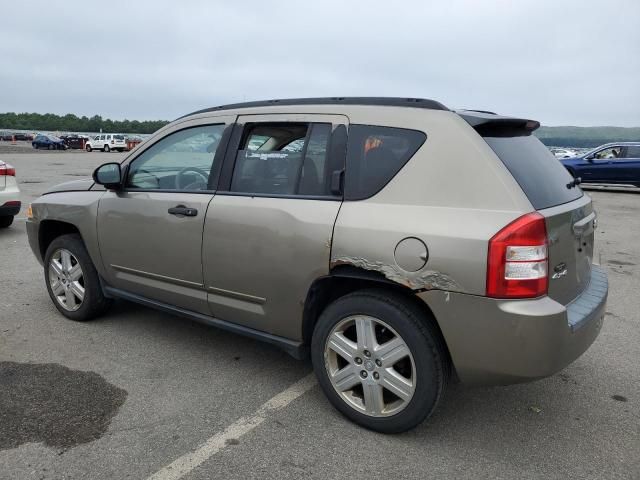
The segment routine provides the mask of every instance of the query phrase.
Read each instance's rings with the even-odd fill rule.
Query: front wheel
[[[87,152],[91,152],[92,150],[91,145],[86,145],[86,147],[85,147]]]
[[[67,318],[78,321],[85,321],[95,318],[107,310],[111,302],[103,294],[98,275],[81,238],[78,234],[61,235],[53,240],[47,249],[44,261],[44,271],[47,290],[56,308]]]
[[[0,219],[0,228],[6,228],[10,226],[13,222],[14,218],[14,216],[1,216]]]
[[[49,144],[48,147],[49,150],[54,150],[55,148],[56,147],[52,144]]]
[[[384,433],[396,433],[408,430],[418,425],[433,413],[445,389],[449,375],[448,354],[431,318],[411,301],[397,294],[380,290],[363,290],[340,298],[329,305],[321,315],[313,333],[311,353],[315,373],[324,392],[334,407],[351,420],[369,429]]]

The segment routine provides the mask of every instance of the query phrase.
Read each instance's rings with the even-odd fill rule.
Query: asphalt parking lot
[[[453,385],[433,419],[407,434],[387,436],[366,431],[345,420],[330,405],[310,376],[311,367],[268,345],[121,301],[104,317],[86,324],[72,322],[59,315],[46,293],[41,269],[27,245],[23,212],[10,228],[0,232],[0,478],[149,478],[223,479],[272,478],[579,478],[640,479],[640,207],[640,195],[630,190],[590,189],[599,217],[595,258],[609,270],[610,294],[603,332],[589,351],[564,371],[548,379],[510,387],[474,388]],[[89,175],[98,164],[123,158],[119,153],[43,152],[18,153],[18,149],[0,153],[0,158],[16,166],[24,206],[52,185]]]

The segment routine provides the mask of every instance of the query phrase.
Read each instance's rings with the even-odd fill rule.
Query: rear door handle
[[[178,206],[171,208],[168,209],[168,213],[172,215],[183,216],[187,216],[192,217],[197,216],[198,212],[196,208],[190,208],[183,205],[178,205]]]

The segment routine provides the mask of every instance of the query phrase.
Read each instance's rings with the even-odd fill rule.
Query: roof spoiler
[[[488,112],[469,110],[460,110],[455,112],[457,113],[482,136],[496,136],[500,137],[521,136],[527,136],[540,127],[540,123],[534,120],[512,117],[502,116]]]

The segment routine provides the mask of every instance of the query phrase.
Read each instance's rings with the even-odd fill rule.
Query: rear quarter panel
[[[436,289],[484,295],[486,279],[486,260],[488,240],[504,226],[533,208],[519,186],[482,138],[456,113],[413,109],[378,109],[374,120],[365,111],[350,113],[351,122],[423,130],[427,135],[427,140],[405,167],[378,193],[369,199],[343,203],[335,226],[332,253],[332,265],[347,263],[363,268],[379,271],[392,280],[414,289]],[[396,264],[395,249],[399,242],[408,237],[420,238],[428,247],[428,260],[424,267],[416,272],[406,272]]]

